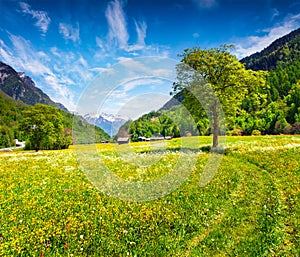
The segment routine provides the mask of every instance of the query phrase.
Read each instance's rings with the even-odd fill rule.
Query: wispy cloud
[[[144,114],[151,112],[149,111],[157,110],[163,106],[169,99],[170,98],[166,95],[157,93],[152,93],[148,92],[150,93],[141,94],[133,97],[127,100],[118,111],[118,115],[122,117],[126,117],[130,119],[134,120],[140,117]]]
[[[30,42],[22,37],[10,34],[9,37],[12,44],[12,48],[9,47],[2,42],[0,45],[0,54],[4,61],[20,71],[26,71],[34,74],[40,75],[51,72],[49,68],[43,64],[42,59],[45,59],[46,54],[43,52],[38,52],[33,50]]]
[[[101,73],[113,73],[114,70],[111,68],[96,67],[94,68],[89,69],[94,72]]]
[[[48,29],[51,20],[48,15],[47,12],[43,11],[36,10],[32,10],[30,5],[24,2],[20,2],[20,6],[24,14],[27,14],[32,16],[32,18],[36,20],[35,26],[36,26],[41,30],[43,35],[45,35]]]
[[[83,81],[92,78],[91,73],[85,71],[87,63],[81,56],[70,55],[66,53],[61,52],[56,48],[52,48],[50,52],[51,56],[42,51],[38,51],[32,46],[31,42],[23,38],[23,37],[10,34],[9,36],[12,46],[10,47],[5,44],[1,39],[0,42],[0,59],[11,66],[18,71],[23,71],[33,78],[39,88],[40,88],[54,100],[62,103],[70,110],[75,110],[74,95],[74,86],[78,85],[74,81]],[[64,60],[64,64],[60,63],[61,58],[55,58],[55,55],[61,56]],[[57,67],[64,67],[64,69],[59,68]]]
[[[199,38],[200,37],[199,33],[195,32],[194,34],[193,32],[193,36],[192,34],[193,38]]]
[[[271,9],[271,20],[275,19],[276,17],[280,15],[280,13],[276,8],[272,8],[274,9]]]
[[[282,22],[277,24],[271,28],[267,28],[261,31],[264,34],[261,36],[251,36],[243,38],[234,39],[232,43],[236,45],[235,55],[236,54],[238,58],[242,58],[262,50],[268,46],[274,41],[279,38],[287,34],[293,30],[298,28],[300,24],[300,14],[295,15],[288,15]]]
[[[144,58],[139,59],[138,57],[137,59],[131,58],[119,57],[118,60],[120,61],[120,65],[124,66],[127,69],[131,71],[130,75],[132,76],[128,79],[125,75],[122,82],[122,83],[126,83],[127,81],[131,80],[135,77],[141,77],[145,76],[150,77],[171,78],[175,80],[176,75],[175,68],[175,61],[171,61],[171,59],[166,59],[159,57],[153,57],[144,59]],[[164,67],[162,69],[162,66],[166,66]]]
[[[217,5],[217,1],[215,0],[193,0],[198,6],[199,7],[204,9],[208,9],[213,7]]]
[[[78,22],[75,26],[73,26],[70,24],[63,23],[59,23],[59,33],[62,34],[65,40],[70,40],[74,42],[75,44],[76,42],[80,43],[80,37],[79,26]]]
[[[122,2],[117,0],[114,0],[108,4],[105,14],[108,22],[109,27],[109,31],[108,36],[110,43],[115,44],[119,47],[124,49],[128,46],[127,45],[129,37],[128,30],[127,32],[126,18],[125,14],[123,10]]]
[[[119,56],[123,54],[129,56],[152,55],[156,55],[165,56],[169,54],[165,46],[155,45],[147,45],[145,41],[147,34],[147,23],[143,20],[137,20],[133,19],[133,23],[127,23],[127,18],[126,13],[124,7],[124,2],[121,0],[113,0],[108,3],[105,13],[108,25],[108,35],[104,38],[96,37],[96,43],[100,50],[96,53],[95,58],[101,58],[102,60],[106,58],[115,56],[116,54]],[[136,35],[130,35],[128,31],[134,31],[136,34],[137,42],[130,42],[130,38],[134,38]],[[130,26],[134,26],[135,30],[129,30],[128,27]]]
[[[137,22],[135,21],[136,30],[137,34],[137,44],[141,46],[144,46],[145,44],[146,33],[147,25],[144,21],[140,22]]]
[[[149,87],[149,85],[154,85],[158,86],[163,84],[163,82],[161,79],[155,78],[137,78],[139,79],[134,79],[125,83],[124,84],[120,86],[121,90],[122,90],[127,93],[128,92],[138,87],[145,86]]]
[[[160,92],[162,87],[163,89],[169,88],[164,81],[160,79],[146,78],[140,78],[128,82],[116,88],[110,92],[106,97],[106,99],[102,107],[103,111],[116,114],[133,119],[137,118],[143,114],[153,110],[156,110],[162,107],[164,103],[170,99],[168,92]],[[156,92],[155,94],[152,92]]]
[[[80,100],[78,107],[80,113],[84,113],[93,112],[97,106],[99,109],[99,105],[109,113],[117,113],[120,106],[124,106],[131,99],[147,93],[152,93],[154,92],[165,95],[169,100],[170,96],[169,93],[172,87],[172,84],[176,76],[176,61],[153,56],[151,57],[144,57],[135,59],[126,57],[120,57],[116,59],[120,61],[118,64],[104,68],[93,68],[93,70],[101,72],[101,74],[92,81],[86,89]],[[162,107],[153,108],[154,99],[148,98],[149,103],[145,102],[141,103],[141,105],[152,105],[152,110]],[[139,109],[142,110],[143,106]]]

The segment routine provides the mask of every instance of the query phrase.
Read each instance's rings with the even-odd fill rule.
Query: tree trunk
[[[35,151],[38,152],[40,148],[40,143],[39,141],[36,145],[36,147]]]
[[[213,147],[217,147],[218,145],[218,141],[219,127],[219,123],[217,109],[217,105],[214,103],[212,107],[213,121]]]

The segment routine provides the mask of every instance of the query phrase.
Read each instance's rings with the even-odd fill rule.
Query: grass
[[[160,144],[134,143],[129,146],[119,146],[111,144],[97,145],[89,158],[96,158],[96,164],[106,165],[119,179],[134,183],[140,181],[145,183],[157,180],[173,173],[180,161],[183,165],[182,171],[185,175],[181,179],[179,173],[172,177],[168,177],[176,186],[165,195],[161,192],[155,191],[158,198],[150,201],[137,201],[134,194],[129,202],[122,200],[122,195],[108,196],[103,189],[98,190],[87,177],[88,172],[83,173],[82,160],[75,149],[58,151],[0,153],[0,256],[242,256],[300,256],[300,166],[300,136],[264,136],[260,137],[226,137],[228,147],[217,172],[203,188],[198,186],[210,153],[200,152],[199,148],[212,144],[209,137],[177,139]],[[194,158],[195,163],[189,163],[190,158]],[[120,187],[115,192],[124,193]]]

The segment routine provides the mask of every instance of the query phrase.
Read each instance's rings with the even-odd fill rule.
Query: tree
[[[184,53],[178,56],[182,57],[181,63],[177,67],[177,82],[173,84],[173,89],[174,93],[179,92],[186,88],[183,103],[195,118],[200,119],[208,115],[212,123],[213,139],[213,147],[218,147],[219,123],[219,119],[223,111],[227,117],[235,115],[237,110],[241,104],[244,97],[248,92],[251,87],[253,93],[260,85],[265,86],[265,73],[261,71],[258,72],[250,70],[246,70],[245,66],[239,62],[236,56],[232,55],[229,51],[235,47],[225,45],[218,48],[203,50],[198,47],[184,50]],[[201,106],[199,106],[199,99],[201,99]]]
[[[49,106],[41,104],[36,104],[35,106],[27,110],[23,111],[23,118],[20,124],[20,129],[28,140],[29,145],[28,149],[34,149],[37,151],[40,149],[62,149],[67,148],[72,141],[70,135],[65,131],[63,123],[64,119],[59,109]]]
[[[0,126],[0,147],[8,147],[12,146],[14,141],[13,142],[14,137],[13,130],[7,126],[3,125],[5,126]]]

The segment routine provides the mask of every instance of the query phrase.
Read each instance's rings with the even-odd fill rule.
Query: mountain
[[[251,55],[240,60],[243,64],[244,63],[247,69],[258,70],[269,70],[267,71],[274,70],[279,64],[283,68],[292,63],[296,60],[300,58],[300,27],[290,33],[276,40],[270,45],[266,48],[260,52]]]
[[[19,131],[19,126],[23,111],[33,107],[24,103],[20,100],[16,100],[9,96],[0,89],[0,148],[10,147],[14,145],[14,139],[16,138],[22,141],[26,141],[26,135],[22,135]],[[73,134],[73,143],[91,143],[105,141],[109,140],[111,137],[100,128],[94,125],[90,124],[82,117],[78,115],[72,114],[64,110],[60,109],[60,111],[64,118],[63,121],[64,127],[66,132]]]
[[[261,51],[244,58],[239,61],[242,63],[244,63],[247,69],[260,70],[275,71],[277,67],[280,71],[276,73],[281,73],[283,69],[292,70],[293,75],[287,76],[281,75],[283,82],[276,78],[278,84],[286,84],[288,79],[289,80],[292,76],[292,80],[290,84],[294,84],[300,77],[300,28],[299,28],[276,40],[267,47]],[[174,106],[178,105],[184,98],[183,92],[179,92],[163,106],[160,110],[170,110]],[[292,87],[287,87],[289,90]]]
[[[235,116],[232,120],[228,120],[227,131],[229,135],[273,134],[300,134],[300,28],[276,40],[260,52],[244,58],[239,61],[245,64],[246,69],[267,71],[266,76],[266,87],[262,87],[253,95],[250,93],[246,95]],[[159,124],[154,124],[156,120],[153,117],[169,116],[178,127],[181,135],[190,134],[195,134],[195,126],[193,121],[189,121],[184,105],[188,104],[185,100],[185,91],[183,90],[172,97],[159,111],[156,116],[150,115],[144,115],[142,119],[132,121],[127,130],[131,131],[131,137],[142,136],[151,133],[157,128],[160,129],[159,125],[163,128],[172,124],[171,122],[164,120]],[[205,117],[198,120],[196,125],[201,134],[210,134],[209,122]],[[197,106],[191,106],[196,110],[200,107]]]
[[[8,147],[14,144],[14,138],[18,138],[17,125],[18,127],[18,121],[21,117],[22,113],[22,111],[28,108],[29,108],[29,106],[20,101],[18,101],[12,98],[6,94],[1,90],[0,91],[0,148],[7,147]]]
[[[179,92],[172,97],[169,101],[164,104],[162,108],[159,109],[159,111],[165,110],[169,110],[174,106],[176,106],[180,104],[184,98],[184,91],[181,91]]]
[[[113,114],[101,113],[100,115],[92,113],[84,115],[85,120],[91,124],[92,124],[99,127],[105,131],[105,132],[111,136],[115,135],[118,131],[121,126],[127,121],[126,119],[119,116],[111,115]]]
[[[43,91],[36,87],[33,80],[23,72],[17,72],[10,66],[0,62],[0,148],[13,146],[15,137],[21,141],[24,141],[28,138],[19,131],[19,125],[22,118],[22,112],[31,108],[37,103],[53,106],[59,108],[61,113],[64,117],[63,122],[65,131],[73,135],[73,143],[92,143],[110,140],[110,136],[97,126],[90,124],[81,116],[70,113],[62,104],[53,102]]]
[[[23,72],[17,72],[10,66],[0,61],[0,88],[2,91],[16,100],[19,100],[29,105],[33,106],[37,103],[40,103],[60,108],[67,111],[66,107],[59,103],[56,103],[50,99],[51,98],[40,89],[36,87],[34,81],[28,76]]]

